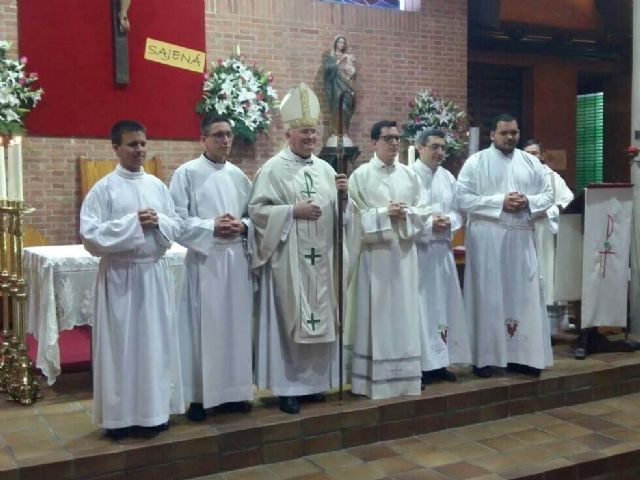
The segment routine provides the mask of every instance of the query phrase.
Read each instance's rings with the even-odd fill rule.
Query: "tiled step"
[[[250,480],[287,478],[291,480],[391,480],[460,480],[464,479],[485,480],[638,480],[640,472],[640,420],[637,416],[640,393],[625,396],[472,425],[308,456],[298,459],[202,477],[201,480]]]
[[[593,356],[584,361],[577,361],[570,357],[564,346],[556,349],[556,365],[538,380],[519,375],[501,374],[489,380],[478,379],[465,370],[457,370],[459,381],[453,384],[433,384],[421,396],[375,401],[346,394],[341,404],[333,394],[325,404],[303,404],[301,415],[286,415],[279,411],[275,399],[260,400],[250,414],[213,414],[202,424],[191,423],[182,416],[174,417],[169,431],[154,438],[130,438],[118,444],[105,439],[101,431],[91,425],[90,416],[91,403],[88,389],[76,388],[61,381],[54,392],[45,388],[45,398],[31,407],[19,407],[12,403],[0,401],[0,443],[4,451],[0,453],[0,479],[23,480],[33,478],[62,479],[160,478],[164,480],[189,478],[247,467],[274,463],[381,442],[419,436],[454,428],[469,427],[481,422],[502,421],[511,417],[634,393],[640,391],[640,356],[618,353]]]

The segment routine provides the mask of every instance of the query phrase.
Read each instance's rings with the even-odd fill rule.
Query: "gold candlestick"
[[[6,392],[10,374],[16,354],[12,351],[11,342],[12,333],[9,325],[11,308],[10,290],[9,257],[9,239],[6,207],[7,201],[3,199],[0,203],[0,289],[2,301],[2,342],[0,346],[0,392]]]
[[[32,212],[33,208],[27,208],[22,201],[9,202],[15,206],[12,217],[12,249],[13,271],[10,279],[11,283],[10,291],[13,301],[14,335],[12,339],[16,354],[16,360],[11,373],[11,381],[7,388],[10,398],[24,405],[32,404],[40,395],[40,387],[38,378],[34,374],[33,365],[28,355],[26,315],[26,305],[27,291],[22,269],[22,259],[24,232],[23,227],[23,214]]]

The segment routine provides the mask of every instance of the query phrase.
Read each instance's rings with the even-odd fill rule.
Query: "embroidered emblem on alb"
[[[438,330],[440,337],[444,344],[447,344],[448,334],[448,329],[447,325],[439,325]]]
[[[513,338],[516,333],[519,322],[516,319],[508,318],[505,321],[505,325],[507,329],[507,331],[510,337]]]

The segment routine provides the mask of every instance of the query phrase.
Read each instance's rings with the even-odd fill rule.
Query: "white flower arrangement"
[[[269,128],[272,118],[272,110],[277,98],[277,92],[272,88],[273,76],[268,72],[264,73],[254,65],[250,67],[244,63],[244,55],[230,57],[225,60],[220,59],[216,62],[212,62],[209,72],[204,74],[203,95],[201,100],[196,107],[196,111],[204,115],[214,112],[228,117],[231,121],[233,131],[235,135],[243,137],[251,141],[255,140],[257,133],[265,131]]]
[[[418,135],[421,131],[428,129],[440,129],[445,133],[446,147],[446,155],[457,154],[463,151],[468,143],[467,115],[452,102],[439,96],[436,92],[428,89],[418,93],[414,99],[410,100],[408,105],[411,109],[409,116],[409,122],[403,125],[404,135],[411,143],[415,142]]]
[[[32,84],[38,80],[38,75],[34,72],[28,75],[25,71],[28,58],[22,57],[18,60],[7,59],[7,53],[11,45],[9,41],[0,41],[0,134],[7,135],[24,132],[24,115],[35,107],[41,99],[44,92],[42,88],[34,89]]]

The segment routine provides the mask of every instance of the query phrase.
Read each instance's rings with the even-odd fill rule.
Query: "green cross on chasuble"
[[[305,172],[304,171],[305,189],[301,190],[301,193],[305,194],[307,197],[311,197],[313,195],[317,193],[314,189],[313,191],[314,184],[313,179],[309,173]]]
[[[316,327],[316,323],[317,324],[321,322],[321,320],[317,318],[315,318],[313,313],[312,312],[310,318],[306,320],[307,325],[311,325],[312,330],[315,331]]]
[[[315,265],[315,261],[317,258],[321,258],[322,256],[321,254],[317,253],[315,248],[311,248],[309,254],[306,254],[303,256],[309,260],[311,265]]]

